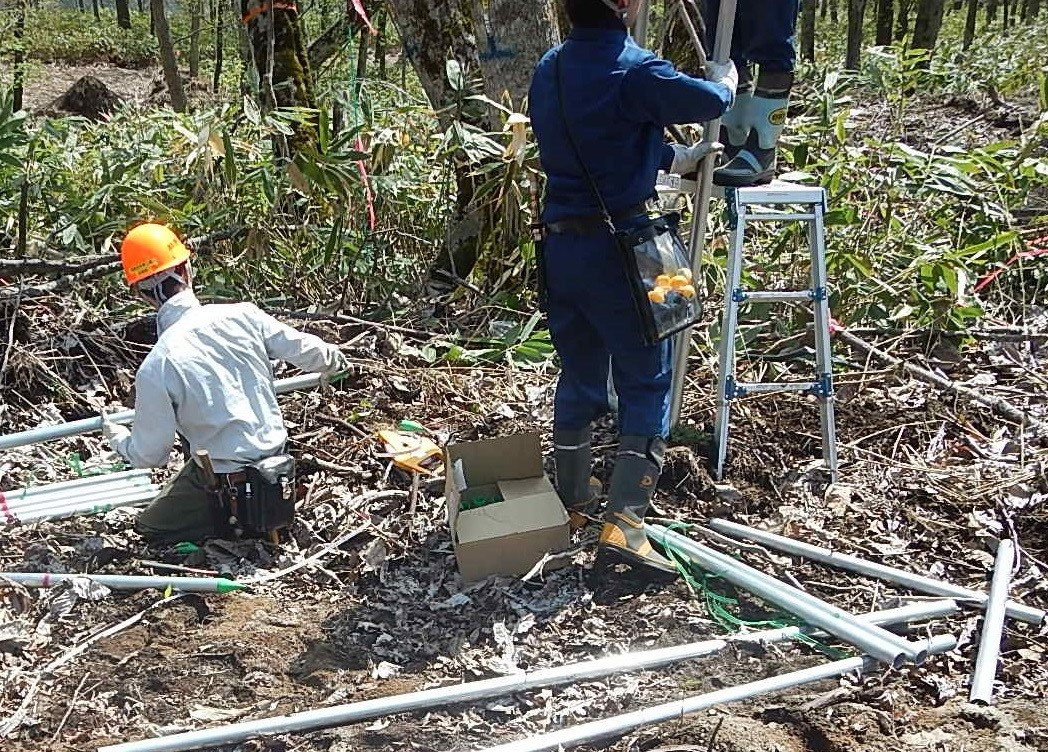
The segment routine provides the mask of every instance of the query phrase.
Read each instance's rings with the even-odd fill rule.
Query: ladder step
[[[799,185],[777,180],[768,185],[741,188],[737,190],[738,201],[741,205],[762,204],[814,204],[825,205],[825,193],[824,188]]]
[[[819,382],[735,382],[735,390],[738,394],[755,393],[794,392],[805,392],[819,389],[821,385]]]
[[[775,212],[751,212],[745,214],[744,217],[747,222],[756,221],[811,221],[815,219],[815,213],[797,213]]]
[[[753,291],[735,290],[733,294],[733,299],[737,302],[780,302],[809,301],[817,299],[816,294],[810,290],[798,291]]]

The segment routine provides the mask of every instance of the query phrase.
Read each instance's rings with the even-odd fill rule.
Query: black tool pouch
[[[545,230],[544,226],[540,226],[534,233],[534,249],[536,265],[536,291],[539,310],[545,313],[548,307],[548,293],[546,267],[545,252]]]
[[[224,492],[228,523],[237,537],[266,537],[272,531],[287,527],[293,521],[295,508],[292,487],[294,476],[294,460],[286,455],[280,455],[243,468],[243,479],[228,485]]]
[[[622,255],[635,306],[640,317],[645,344],[652,345],[695,324],[701,314],[701,300],[694,284],[687,251],[678,233],[679,214],[671,213],[655,218],[641,228],[616,232],[615,238]]]

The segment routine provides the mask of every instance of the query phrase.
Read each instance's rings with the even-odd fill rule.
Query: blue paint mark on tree
[[[487,41],[487,50],[479,52],[478,56],[480,60],[487,61],[497,59],[515,58],[517,54],[513,48],[505,47],[500,47],[498,41],[492,33],[488,32],[486,35]]]

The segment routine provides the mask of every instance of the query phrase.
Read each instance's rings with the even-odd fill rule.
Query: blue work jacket
[[[658,169],[670,167],[673,153],[662,137],[666,125],[703,122],[721,116],[732,103],[729,88],[680,73],[671,64],[637,45],[623,28],[574,28],[563,44],[550,50],[539,62],[533,75],[529,98],[531,123],[539,146],[541,164],[548,178],[543,219],[547,222],[599,213],[598,205],[567,138],[559,103],[553,58],[559,55],[565,110],[569,126],[587,167],[594,177],[608,207],[613,214],[643,201],[653,195]]]

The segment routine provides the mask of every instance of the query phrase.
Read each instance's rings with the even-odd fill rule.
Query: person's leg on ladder
[[[747,102],[745,114],[739,127],[748,130],[744,145],[725,166],[715,171],[714,182],[719,185],[740,187],[765,184],[774,179],[776,168],[776,149],[785,123],[796,60],[794,38],[799,6],[798,0],[742,0],[739,5],[740,12],[744,7],[750,20],[745,57],[759,66],[752,95]]]

